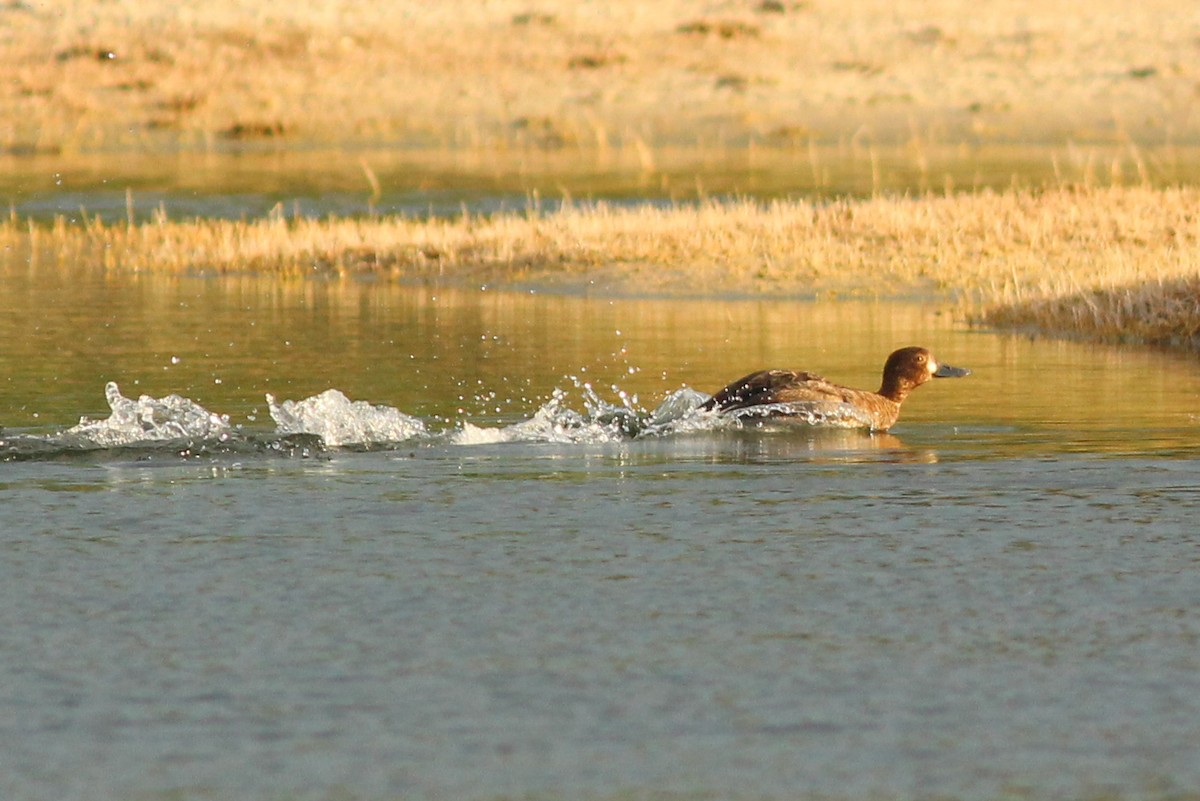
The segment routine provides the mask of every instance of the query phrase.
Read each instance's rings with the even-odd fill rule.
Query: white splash
[[[463,445],[490,444],[508,442],[534,442],[595,444],[613,441],[623,438],[620,427],[615,422],[597,419],[595,415],[581,413],[566,406],[567,392],[560,389],[555,389],[550,400],[540,406],[531,418],[500,428],[485,428],[465,422],[449,436],[452,443]]]
[[[193,401],[175,394],[156,399],[143,394],[136,401],[122,396],[116,383],[110,382],[105,385],[105,396],[112,413],[106,419],[94,421],[82,416],[79,424],[67,430],[64,434],[101,447],[117,447],[142,442],[153,442],[186,438],[201,439],[218,439],[228,436],[231,430],[227,416],[212,413]]]
[[[271,394],[266,395],[270,413],[280,434],[308,433],[320,436],[328,447],[402,442],[424,434],[426,430],[424,422],[392,407],[371,404],[364,401],[351,401],[341,391],[330,389],[318,395],[299,401],[286,400],[279,404]]]
[[[873,421],[866,413],[846,402],[802,401],[789,403],[765,404],[727,413],[742,424],[768,427],[777,426],[782,427],[799,425],[816,427],[850,429],[873,427]]]
[[[617,391],[618,403],[610,403],[604,400],[587,384],[578,384],[583,391],[585,412],[568,407],[568,391],[555,388],[549,401],[540,406],[531,418],[504,427],[488,428],[464,422],[451,434],[450,441],[461,446],[515,442],[540,442],[574,444],[599,444],[721,427],[730,424],[729,419],[697,411],[708,396],[687,388],[675,391],[651,412],[638,407],[636,398]]]
[[[700,407],[709,399],[709,395],[687,387],[684,387],[670,394],[652,411],[644,422],[641,434],[662,436],[689,432],[711,430],[728,425],[728,421],[717,413],[701,411]]]
[[[278,402],[271,394],[266,397],[277,435],[306,434],[320,436],[327,447],[362,446],[386,446],[421,438],[468,446],[504,443],[545,443],[594,445],[699,432],[746,428],[785,428],[799,426],[870,428],[870,420],[849,404],[805,403],[766,405],[730,413],[701,410],[709,395],[685,387],[669,394],[653,410],[641,407],[637,397],[612,386],[612,401],[601,397],[590,384],[573,378],[574,389],[558,389],[528,418],[507,426],[487,427],[464,421],[447,430],[430,432],[425,422],[392,407],[351,400],[339,390],[331,389],[303,400]],[[115,383],[106,384],[105,392],[112,414],[102,421],[85,418],[62,435],[69,442],[104,448],[182,439],[229,442],[243,434],[230,426],[228,416],[211,412],[190,399],[174,394],[158,399],[144,395],[135,400],[123,397]],[[581,409],[570,406],[573,395]]]
[[[510,431],[510,427],[503,427],[493,428],[478,426],[468,422],[464,422],[448,436],[450,442],[460,445],[483,445],[512,442],[514,438]]]

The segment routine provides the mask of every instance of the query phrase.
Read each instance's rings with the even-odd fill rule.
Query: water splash
[[[193,401],[175,394],[156,399],[143,394],[136,400],[124,397],[115,381],[105,385],[105,396],[111,411],[110,416],[102,420],[92,420],[82,416],[78,424],[62,434],[67,441],[104,448],[115,448],[143,442],[158,442],[183,439],[216,440],[228,437],[232,430],[227,416],[213,413]]]
[[[589,411],[586,415],[567,406],[567,392],[560,389],[555,389],[550,400],[539,407],[532,417],[514,424],[498,428],[487,428],[464,422],[450,436],[451,443],[463,445],[489,444],[507,442],[537,442],[598,444],[623,438],[619,423],[614,419],[605,420]]]
[[[364,401],[352,401],[343,393],[335,389],[330,389],[318,395],[299,401],[286,400],[279,404],[271,394],[266,395],[270,414],[280,434],[308,433],[320,436],[328,447],[343,447],[349,445],[365,446],[403,442],[424,435],[427,430],[423,422],[392,407],[371,404]]]
[[[730,424],[730,420],[710,413],[700,412],[699,408],[709,396],[688,388],[677,390],[651,411],[641,408],[636,398],[614,388],[617,399],[616,403],[603,400],[590,384],[580,383],[576,387],[582,391],[584,412],[569,407],[569,393],[562,389],[555,389],[550,399],[539,408],[530,419],[500,428],[486,428],[463,422],[450,438],[455,444],[472,445],[508,442],[545,442],[575,444],[599,444],[717,428]]]
[[[642,434],[661,436],[699,431],[711,430],[729,425],[729,421],[722,416],[713,412],[701,411],[700,407],[709,399],[708,395],[690,388],[685,387],[672,393],[649,414],[643,424]]]
[[[846,429],[872,428],[874,422],[868,414],[850,404],[841,402],[801,401],[789,403],[765,404],[735,411],[727,414],[744,426],[772,428],[803,426]]]
[[[503,443],[606,444],[700,432],[745,429],[784,429],[800,427],[870,428],[870,420],[848,404],[816,403],[775,404],[725,414],[701,409],[710,396],[686,387],[673,392],[651,410],[642,406],[638,398],[613,385],[611,396],[602,396],[591,384],[572,377],[570,389],[558,389],[526,419],[505,426],[487,427],[464,421],[443,430],[430,431],[425,422],[393,407],[352,400],[335,388],[299,401],[267,399],[275,432],[254,432],[230,425],[228,416],[212,412],[192,400],[173,394],[158,399],[144,395],[135,400],[123,396],[115,383],[106,384],[105,393],[111,412],[104,420],[81,418],[79,424],[55,436],[9,434],[0,440],[0,460],[56,458],[106,449],[146,448],[149,453],[171,451],[184,458],[254,453],[304,457],[318,456],[327,448],[385,448],[416,440],[468,446]]]

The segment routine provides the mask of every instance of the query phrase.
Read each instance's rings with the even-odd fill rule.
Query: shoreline
[[[517,149],[500,152],[458,151],[408,151],[380,148],[242,149],[203,153],[94,153],[48,156],[0,156],[0,200],[24,215],[21,205],[35,197],[51,202],[55,196],[72,196],[72,204],[64,213],[105,211],[91,207],[94,196],[126,193],[190,199],[240,195],[312,203],[319,209],[321,196],[336,196],[340,204],[359,198],[358,213],[384,212],[454,214],[484,198],[535,197],[550,204],[567,200],[662,203],[715,198],[796,199],[867,198],[880,195],[975,193],[980,191],[1035,190],[1076,185],[1092,188],[1129,185],[1160,187],[1200,184],[1200,147],[1140,148],[1132,144],[1091,146],[1069,143],[1062,146],[1017,145],[969,147],[841,145],[764,148],[648,148],[642,151],[572,152]],[[241,208],[235,216],[260,216],[266,209]],[[190,212],[202,216],[222,216],[218,204],[212,213]]]
[[[233,271],[422,280],[596,282],[643,292],[812,296],[915,295],[942,299],[987,324],[1196,347],[1196,293],[1200,232],[1193,217],[1200,177],[1200,69],[1196,59],[1200,9],[1168,0],[979,3],[966,0],[754,0],[744,3],[471,0],[450,4],[395,0],[380,8],[344,0],[212,0],[202,9],[129,0],[41,0],[0,4],[0,134],[0,196],[13,209],[0,239],[43,260],[64,264],[69,254],[96,268],[160,274]],[[288,220],[286,207],[262,221],[175,220],[136,206],[136,193],[257,192],[264,199],[299,195],[356,197],[340,219]],[[378,204],[409,193],[421,200],[438,191],[453,199],[463,192],[525,194],[533,201],[510,213],[379,217]],[[104,214],[28,230],[17,207],[25,200],[99,188],[117,197]],[[562,211],[541,213],[538,197],[563,199]],[[617,200],[650,201],[625,209]]]
[[[926,298],[955,310],[977,324],[1106,342],[1137,342],[1181,348],[1200,346],[1200,227],[1195,220],[1200,188],[1070,187],[1055,189],[839,200],[711,201],[679,206],[569,204],[545,214],[512,213],[421,219],[396,216],[315,219],[280,216],[250,222],[207,219],[108,223],[93,218],[47,225],[12,217],[0,225],[0,239],[10,263],[30,253],[29,269],[94,269],[155,276],[257,274],[282,278],[371,279],[486,286],[497,289],[536,286],[564,291],[699,297]]]

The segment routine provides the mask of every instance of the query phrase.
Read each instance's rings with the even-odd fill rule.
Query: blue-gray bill
[[[937,370],[933,373],[933,377],[938,378],[951,378],[962,377],[970,375],[971,371],[966,368],[955,367],[948,365],[940,364]]]

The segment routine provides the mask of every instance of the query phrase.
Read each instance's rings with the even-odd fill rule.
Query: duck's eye
[[[926,356],[923,354],[918,354],[917,357],[917,362],[922,364],[926,362]]]

